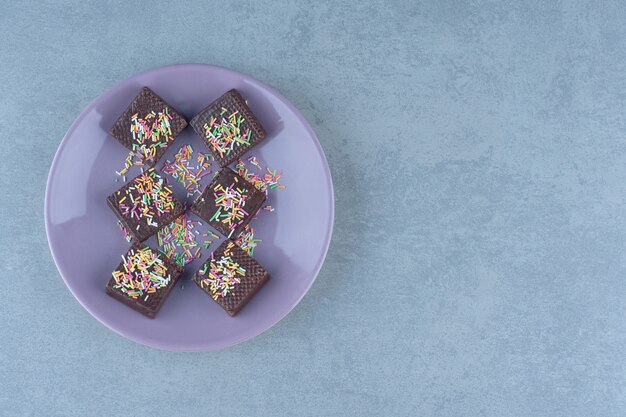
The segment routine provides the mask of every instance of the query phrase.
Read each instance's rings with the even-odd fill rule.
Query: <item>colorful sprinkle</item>
[[[263,171],[263,169],[261,165],[259,163],[256,157],[255,156],[251,156],[246,160],[259,169],[261,171]]]
[[[168,107],[164,107],[161,112],[150,112],[143,118],[139,118],[137,113],[131,116],[131,120],[130,131],[133,137],[132,149],[127,156],[123,168],[115,172],[119,176],[123,176],[134,166],[143,167],[153,160],[156,154],[157,148],[166,147],[174,140],[171,130],[171,123],[172,117]],[[124,176],[123,181],[127,181]]]
[[[154,251],[149,246],[142,249],[131,248],[127,255],[122,257],[122,263],[121,268],[116,269],[112,274],[115,283],[112,287],[134,299],[145,296],[144,301],[148,299],[149,295],[156,293],[159,289],[164,288],[170,283],[171,277],[166,266],[161,258],[160,254]]]
[[[193,148],[189,145],[184,145],[176,152],[174,162],[167,160],[162,167],[163,172],[171,176],[183,185],[187,192],[188,197],[196,193],[200,193],[200,180],[205,176],[211,173],[210,167],[211,165],[211,154],[199,153],[194,157],[194,153]]]
[[[239,159],[235,167],[238,174],[246,179],[254,185],[258,189],[268,194],[271,189],[283,189],[286,187],[278,182],[282,176],[282,172],[274,169],[266,168],[265,173],[262,167],[255,157],[249,157],[248,162],[256,167],[261,172],[259,173],[253,172],[248,168],[243,160]]]
[[[210,221],[218,220],[225,224],[230,232],[228,237],[231,237],[235,229],[245,221],[245,219],[249,214],[245,209],[247,189],[234,182],[225,188],[222,184],[218,184],[213,188],[214,202],[217,208]]]
[[[127,242],[131,242],[132,238],[128,230],[119,219],[117,222],[117,223],[121,232],[123,233],[124,237],[124,238]]]
[[[216,301],[219,297],[223,298],[233,291],[236,285],[240,283],[242,278],[245,277],[246,270],[231,258],[231,251],[235,243],[229,242],[221,257],[217,260],[212,253],[210,261],[204,264],[202,268],[198,271],[199,275],[205,277],[199,280],[201,288],[209,287],[211,291],[211,296]]]
[[[250,145],[251,132],[250,128],[242,131],[241,125],[245,120],[237,111],[233,112],[223,107],[219,117],[211,117],[210,121],[203,126],[206,140],[220,156],[222,158],[230,154],[236,149],[243,145]]]
[[[154,219],[172,211],[174,207],[173,191],[164,183],[164,179],[157,174],[153,167],[135,178],[125,187],[115,193],[117,200],[118,206],[122,215],[129,218],[139,220],[145,220],[146,224],[150,226],[158,226]]]
[[[254,229],[247,224],[244,229],[240,232],[238,236],[236,237],[235,242],[241,249],[245,251],[252,257],[254,250],[257,246],[262,240],[254,238]]]
[[[130,129],[133,139],[132,151],[139,155],[143,160],[148,161],[153,160],[159,147],[167,147],[173,140],[171,129],[171,123],[172,117],[167,106],[165,106],[162,111],[158,112],[152,111],[148,113],[142,118],[138,117],[138,112],[131,117],[131,124]]]
[[[144,166],[146,162],[139,156],[134,151],[130,151],[124,163],[124,167],[115,173],[122,178],[124,183],[126,180],[125,174],[129,171],[131,167],[136,166],[140,167]]]
[[[200,246],[199,236],[207,236],[206,232],[201,235],[195,228],[203,224],[199,221],[194,221],[190,219],[186,213],[185,213],[163,228],[157,234],[157,242],[161,251],[180,265],[184,266],[201,256],[201,245],[207,250],[212,241],[205,239]]]

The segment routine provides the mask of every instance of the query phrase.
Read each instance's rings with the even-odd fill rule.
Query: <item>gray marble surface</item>
[[[548,1],[414,1],[320,2],[304,7],[288,1],[222,2],[0,1],[0,138],[2,142],[0,169],[0,276],[0,415],[13,416],[556,416],[626,416],[626,152],[626,10],[622,2]],[[43,198],[48,170],[59,142],[79,111],[111,84],[154,66],[189,62],[217,64],[248,73],[278,89],[301,110],[321,139],[333,173],[336,195],[336,227],[327,260],[312,290],[286,319],[256,339],[229,349],[210,353],[173,354],[135,344],[107,330],[75,301],[58,274],[48,248],[44,229]]]

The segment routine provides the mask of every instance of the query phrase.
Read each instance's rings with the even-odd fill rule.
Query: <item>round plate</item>
[[[212,350],[236,344],[254,337],[274,325],[293,309],[309,289],[321,268],[331,239],[334,211],[332,182],[325,156],[313,131],[298,110],[275,90],[248,76],[228,69],[207,65],[175,65],[155,69],[136,75],[114,86],[102,94],[79,115],[62,140],[51,167],[45,195],[45,217],[47,236],[53,257],[60,273],[71,292],[87,311],[112,330],[134,341],[161,349],[184,351]],[[276,211],[262,211],[251,224],[261,241],[253,256],[271,273],[271,279],[235,317],[230,317],[189,279],[191,264],[154,319],[147,318],[105,294],[105,286],[129,245],[121,236],[115,216],[106,204],[105,198],[122,185],[122,179],[117,182],[115,172],[121,168],[128,151],[106,132],[143,86],[148,86],[189,119],[212,101],[231,88],[239,90],[268,132],[267,138],[246,154],[245,158],[252,155],[267,166],[283,171],[281,182],[286,188],[271,191],[268,201]],[[207,151],[191,128],[187,127],[157,165],[157,169],[184,144],[191,144],[195,151]],[[182,187],[174,189],[180,198]],[[164,175],[171,184],[175,184],[171,177]]]

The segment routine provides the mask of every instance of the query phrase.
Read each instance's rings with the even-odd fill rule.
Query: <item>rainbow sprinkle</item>
[[[230,232],[228,237],[231,237],[235,229],[244,222],[245,218],[249,214],[244,208],[246,201],[246,196],[247,190],[236,186],[235,182],[225,188],[221,183],[213,188],[216,210],[210,221],[218,220],[225,224]]]
[[[194,158],[194,152],[191,145],[184,145],[176,152],[174,162],[167,160],[162,167],[163,172],[171,176],[183,185],[187,192],[187,197],[191,196],[196,193],[200,193],[200,180],[205,176],[211,173],[210,167],[211,165],[211,154],[199,153]]]
[[[209,239],[209,236],[215,239],[220,239],[220,236],[216,234],[211,231],[207,231],[206,233],[202,233],[201,236],[205,238],[202,244],[205,249],[208,249],[211,244],[213,243],[213,241]]]
[[[126,256],[122,256],[122,263],[121,268],[116,269],[112,274],[115,283],[112,287],[134,299],[145,296],[143,301],[147,300],[149,295],[157,292],[157,290],[167,287],[171,280],[170,274],[160,255],[149,247],[145,247],[142,249],[131,248]]]
[[[221,158],[231,154],[236,149],[243,145],[250,145],[251,133],[250,127],[244,131],[241,130],[241,124],[245,121],[244,117],[238,114],[238,111],[232,112],[222,106],[219,118],[212,116],[208,123],[204,124],[205,137],[215,151],[219,154]]]
[[[124,238],[127,242],[131,242],[132,238],[128,230],[119,219],[117,222],[117,223],[121,232],[123,233],[124,237]]]
[[[202,268],[198,271],[199,275],[205,277],[199,280],[201,288],[210,287],[212,299],[216,300],[220,297],[223,298],[233,291],[236,285],[240,283],[242,278],[245,277],[246,270],[233,260],[230,251],[234,246],[233,242],[229,242],[220,259],[216,260],[212,253],[210,262],[204,264]]]
[[[169,143],[173,141],[171,129],[171,121],[173,118],[169,111],[169,109],[166,105],[161,112],[151,111],[142,118],[138,117],[138,113],[131,116],[131,123],[130,130],[133,137],[133,141],[132,150],[142,158],[147,161],[154,159],[158,147],[167,147]]]
[[[195,230],[195,226],[201,226],[202,222],[190,220],[187,213],[185,213],[157,232],[157,240],[160,250],[167,256],[172,259],[182,267],[200,257],[200,248],[198,238],[199,232]],[[205,240],[204,246],[206,249],[210,245]],[[182,252],[178,251],[180,248]]]
[[[248,158],[248,162],[249,162],[256,167],[261,171],[263,171],[263,169],[259,162],[258,161],[256,157],[252,156]]]
[[[159,217],[164,214],[168,213],[174,209],[174,200],[172,191],[168,186],[164,184],[164,179],[157,174],[153,167],[132,180],[127,186],[116,192],[117,203],[121,213],[124,217],[134,218],[138,221],[144,219],[147,225],[156,227],[159,225],[154,221],[154,217]]]
[[[145,166],[145,162],[139,155],[132,151],[130,151],[125,161],[123,168],[116,172],[117,176],[122,176],[124,182],[126,181],[125,174],[129,171],[131,167],[136,166],[140,167]]]
[[[235,168],[238,174],[253,184],[258,189],[264,192],[268,195],[270,190],[277,189],[283,189],[286,187],[278,182],[283,174],[279,171],[268,168],[264,169],[256,157],[250,156],[247,160],[249,164],[255,167],[260,173],[254,172],[246,166],[246,163],[241,159],[238,160]],[[235,239],[235,242],[245,251],[250,255],[253,255],[254,250],[262,240],[254,238],[254,229],[247,224],[245,227]],[[263,207],[263,211],[272,212],[276,210],[272,205],[267,205]],[[266,171],[264,175],[260,174]]]
[[[269,190],[278,189],[283,189],[286,187],[279,183],[283,173],[275,169],[265,168],[265,174],[263,168],[255,157],[253,156],[248,158],[248,162],[256,167],[261,172],[259,173],[253,172],[247,168],[245,162],[239,158],[235,167],[238,174],[253,184],[258,189],[265,192],[268,196]]]
[[[156,155],[157,148],[167,147],[174,139],[171,130],[171,121],[173,118],[167,106],[160,112],[151,111],[143,118],[139,118],[137,113],[131,116],[130,131],[133,137],[132,149],[127,156],[123,168],[115,172],[119,176],[123,176],[128,172],[131,167],[136,166],[140,167],[145,166],[151,161],[153,161]]]
[[[239,234],[234,241],[240,248],[246,252],[252,257],[254,250],[257,246],[262,240],[254,238],[254,229],[247,224],[245,227]]]

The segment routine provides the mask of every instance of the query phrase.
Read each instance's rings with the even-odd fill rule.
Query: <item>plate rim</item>
[[[245,73],[218,65],[198,63],[189,63],[185,64],[175,64],[156,67],[136,73],[111,85],[93,99],[79,114],[74,120],[61,140],[53,157],[48,174],[44,196],[44,220],[47,240],[49,249],[58,272],[66,286],[76,301],[96,320],[117,334],[136,343],[160,350],[167,351],[194,352],[219,350],[227,348],[252,339],[265,332],[283,320],[300,302],[308,292],[317,278],[326,258],[332,238],[334,228],[335,206],[334,188],[329,164],[319,139],[307,120],[295,106],[277,90],[263,82]],[[279,99],[296,117],[311,137],[323,163],[329,195],[329,210],[330,216],[325,236],[325,246],[313,270],[313,277],[303,292],[276,321],[262,324],[259,331],[251,336],[239,336],[225,343],[217,343],[211,346],[186,348],[175,346],[156,346],[143,339],[135,337],[110,326],[107,322],[101,319],[74,291],[68,281],[51,242],[51,228],[49,210],[51,197],[50,192],[52,179],[56,173],[59,158],[67,144],[69,138],[77,128],[80,123],[95,106],[97,102],[117,87],[131,79],[139,76],[161,71],[174,69],[177,67],[201,67],[217,69],[245,77],[265,88]]]

